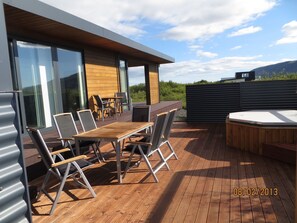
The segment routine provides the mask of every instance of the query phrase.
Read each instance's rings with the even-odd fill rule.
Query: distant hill
[[[265,77],[270,77],[277,74],[284,74],[297,73],[297,60],[293,61],[289,61],[275,64],[261,67],[254,69],[251,71],[255,71],[256,77],[260,77],[258,76]]]

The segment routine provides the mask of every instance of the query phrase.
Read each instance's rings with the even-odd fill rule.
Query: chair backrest
[[[123,105],[128,105],[128,99],[127,92],[117,92],[113,95],[116,97],[122,97],[121,101]]]
[[[54,161],[43,138],[39,130],[32,128],[28,128],[27,126],[27,131],[33,143],[37,149],[47,169],[50,169],[52,165],[53,163],[54,165]]]
[[[77,114],[79,118],[81,125],[83,129],[83,131],[88,131],[97,128],[97,126],[91,111],[90,109],[86,109],[78,111],[77,110]]]
[[[166,124],[168,117],[168,112],[164,112],[157,115],[154,124],[152,134],[150,138],[150,143],[152,144],[151,149],[151,150],[155,150],[155,149],[159,148],[160,145],[162,141],[162,137],[166,126]],[[150,153],[150,151],[147,152]]]
[[[173,109],[169,111],[168,114],[168,118],[166,126],[164,132],[164,139],[167,140],[169,139],[169,137],[172,126],[175,116],[177,109]]]
[[[72,138],[74,134],[75,135],[78,134],[78,131],[73,118],[72,113],[63,113],[59,114],[53,115],[55,124],[60,138]],[[62,141],[63,146],[67,146],[65,144],[65,141]],[[70,143],[74,143],[73,139]]]
[[[150,120],[151,106],[149,105],[145,105],[141,106],[134,106],[132,110],[132,122],[149,122]]]
[[[100,96],[101,95],[93,95],[94,100],[95,98],[96,105],[97,107],[102,108],[103,108],[103,102]]]

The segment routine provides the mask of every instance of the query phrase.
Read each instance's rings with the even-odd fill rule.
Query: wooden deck
[[[50,209],[50,201],[44,196],[37,202],[33,204],[33,223],[64,222],[170,222],[258,222],[294,222],[295,198],[295,166],[244,151],[228,148],[225,143],[225,124],[200,124],[192,125],[185,123],[175,123],[171,135],[171,141],[180,160],[170,159],[169,163],[171,170],[162,170],[157,173],[160,182],[155,184],[152,176],[146,177],[148,172],[144,163],[129,172],[121,185],[116,183],[116,169],[114,153],[109,153],[105,163],[95,165],[85,172],[97,195],[96,199],[92,198],[90,193],[85,189],[76,189],[69,181],[67,193],[63,192],[53,216],[46,215]],[[111,151],[111,145],[105,145],[103,151]],[[40,185],[41,178],[30,183]],[[165,154],[169,151],[164,146],[163,150]],[[261,188],[260,192],[255,190],[255,188]],[[239,196],[240,192],[245,193]]]

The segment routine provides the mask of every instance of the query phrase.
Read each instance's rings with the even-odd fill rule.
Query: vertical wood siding
[[[159,94],[159,78],[158,67],[155,65],[149,65],[149,80],[150,98],[150,104],[155,104],[160,102]]]
[[[86,79],[87,90],[88,94],[89,104],[90,109],[95,110],[92,95],[100,95],[101,97],[105,97],[114,96],[114,93],[119,91],[118,72],[118,67],[116,61],[116,56],[114,53],[96,49],[96,51],[90,50],[86,50],[84,55],[85,57]]]
[[[95,94],[99,94],[103,97],[114,96],[114,93],[118,91],[119,87],[118,80],[118,67],[116,63],[116,57],[113,53],[105,51],[96,51],[86,50],[84,56],[85,56],[86,78],[88,97],[90,97]]]

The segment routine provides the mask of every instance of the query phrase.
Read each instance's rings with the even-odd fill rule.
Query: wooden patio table
[[[77,155],[80,155],[79,141],[89,140],[93,140],[108,141],[114,143],[115,147],[116,154],[117,176],[119,183],[122,183],[121,166],[121,162],[120,157],[121,153],[121,149],[120,143],[125,139],[140,131],[144,130],[150,127],[155,123],[152,122],[115,122],[110,124],[88,131],[72,136],[75,138],[76,150]]]

